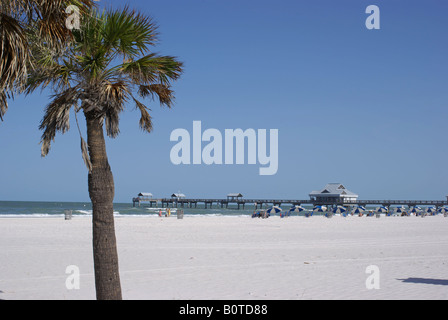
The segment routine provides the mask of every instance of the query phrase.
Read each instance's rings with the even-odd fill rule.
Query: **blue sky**
[[[448,194],[447,101],[448,44],[446,39],[448,3],[444,1],[374,0],[252,1],[214,0],[114,1],[101,0],[100,7],[120,8],[125,4],[152,16],[159,25],[160,43],[153,51],[176,56],[185,63],[185,75],[175,84],[176,104],[173,109],[160,108],[157,103],[150,104],[154,121],[154,133],[144,134],[138,127],[139,115],[131,104],[121,116],[121,135],[115,140],[107,139],[109,159],[115,178],[117,202],[129,202],[139,192],[151,192],[157,197],[164,197],[180,190],[189,197],[222,197],[231,192],[242,192],[246,198],[258,197],[306,199],[310,191],[320,189],[328,182],[340,182],[364,199],[443,199]],[[79,138],[73,117],[71,132],[57,137],[48,156],[41,159],[39,123],[49,99],[49,91],[26,97],[17,96],[0,126],[1,169],[0,200],[88,201],[87,172],[81,159]],[[169,141],[173,129],[184,128],[191,132],[194,120],[201,120],[203,129],[216,128],[224,134],[224,129],[279,129],[279,169],[275,176],[258,175],[259,165],[172,165],[169,152],[175,143]],[[366,7],[373,4],[380,8],[381,30],[369,30],[365,27]]]

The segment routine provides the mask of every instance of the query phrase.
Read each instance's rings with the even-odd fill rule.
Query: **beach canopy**
[[[290,213],[297,212],[295,213],[299,213],[305,210],[304,208],[299,205],[296,205],[292,206],[289,210]]]
[[[352,211],[353,214],[357,214],[364,213],[365,210],[366,212],[366,208],[362,206],[357,206],[359,207],[354,208]]]
[[[437,210],[433,207],[427,207],[424,211],[429,214],[432,214]]]
[[[323,212],[327,211],[327,207],[323,206],[316,206],[313,208],[313,212]]]
[[[346,213],[347,211],[347,209],[345,207],[341,206],[338,205],[337,207],[332,210],[333,213],[342,214],[342,213]]]
[[[444,214],[448,213],[448,208],[446,207],[442,207],[438,209],[438,212]]]
[[[240,193],[230,193],[227,195],[227,199],[230,200],[235,201],[233,200],[238,200],[244,196]]]
[[[406,209],[402,206],[400,207],[393,208],[395,209],[393,210],[397,213],[406,213]]]
[[[273,206],[269,208],[265,211],[269,214],[274,214],[282,212],[282,209],[280,207],[276,206]]]
[[[388,212],[388,208],[384,206],[383,206],[376,208],[375,212],[376,211],[378,213],[386,213]]]
[[[148,192],[142,192],[137,195],[140,197],[145,197],[152,198],[153,196],[153,194]]]
[[[240,193],[230,193],[226,196],[229,197],[242,197],[244,196]]]
[[[421,212],[422,210],[420,207],[416,206],[412,207],[409,209],[409,211],[410,213],[417,214]]]

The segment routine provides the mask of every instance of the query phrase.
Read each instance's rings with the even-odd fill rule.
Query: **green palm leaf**
[[[33,67],[29,45],[30,40],[36,43],[45,43],[48,48],[56,48],[60,49],[65,47],[67,42],[72,38],[72,34],[66,27],[65,22],[67,18],[65,11],[69,5],[75,5],[80,9],[80,13],[85,14],[90,8],[94,6],[94,0],[0,0],[0,44],[1,48],[0,57],[0,119],[1,121],[8,108],[8,99],[13,97],[14,93],[23,91],[29,69]],[[32,35],[28,34],[29,29],[34,29]],[[39,39],[37,42],[33,37]]]
[[[110,138],[118,137],[120,114],[131,99],[135,102],[141,115],[139,126],[145,131],[149,132],[153,129],[149,109],[134,97],[137,95],[159,101],[161,105],[172,107],[174,100],[174,92],[171,88],[171,83],[179,78],[183,71],[183,65],[174,56],[164,56],[149,52],[149,47],[155,45],[157,38],[157,28],[151,19],[137,12],[126,8],[122,10],[95,12],[82,18],[82,29],[73,31],[73,39],[68,47],[58,50],[50,49],[38,42],[33,45],[32,50],[37,65],[29,74],[26,93],[30,93],[39,88],[50,86],[55,92],[55,104],[61,104],[57,99],[71,87],[78,88],[77,102],[86,116],[91,116],[104,121],[106,133]],[[48,138],[42,140],[45,145],[44,151],[49,150],[48,146],[54,138],[53,134],[48,134]],[[45,131],[47,127],[51,122],[44,120],[40,128]],[[47,107],[47,113],[53,109]],[[59,130],[49,130],[52,133]]]

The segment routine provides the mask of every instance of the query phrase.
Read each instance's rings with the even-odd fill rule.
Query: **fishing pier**
[[[410,207],[423,206],[429,206],[439,208],[448,205],[448,197],[444,200],[359,200],[358,195],[345,188],[345,186],[339,183],[329,183],[322,189],[318,191],[312,191],[309,195],[310,198],[305,200],[287,199],[244,199],[241,193],[229,193],[226,198],[218,199],[194,198],[187,198],[183,193],[173,193],[170,198],[153,199],[152,193],[140,193],[137,198],[133,198],[133,203],[134,207],[143,203],[148,203],[150,207],[154,206],[182,208],[198,208],[198,204],[205,209],[210,208],[229,208],[229,204],[234,208],[245,210],[248,205],[252,209],[263,209],[264,207],[288,205],[293,206],[297,205],[324,206],[331,207],[342,206],[346,207],[357,206],[382,206],[388,208],[392,206],[406,206]]]
[[[331,201],[313,200],[275,199],[240,199],[236,200],[222,199],[205,199],[169,198],[157,199],[139,200],[135,197],[132,205],[136,206],[143,202],[148,203],[150,207],[156,206],[177,208],[198,208],[198,203],[200,208],[228,208],[232,204],[232,208],[243,209],[250,206],[255,210],[274,206],[290,205],[288,206],[301,205],[308,205],[315,206],[322,205],[330,207],[335,206],[382,206],[386,207],[397,206],[407,206],[411,207],[418,206],[433,206],[437,208],[448,205],[448,200],[359,200],[346,201],[338,200]]]

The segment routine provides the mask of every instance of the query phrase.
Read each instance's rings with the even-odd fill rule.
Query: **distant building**
[[[153,198],[153,194],[152,193],[142,192],[138,194],[138,197],[141,198],[147,199],[151,199]]]
[[[237,201],[239,200],[244,196],[240,193],[231,193],[227,195],[227,200],[230,201]]]
[[[180,193],[173,193],[171,196],[171,198],[178,198],[176,199],[186,198],[186,196],[184,194]]]
[[[322,190],[318,191],[312,191],[309,195],[311,200],[318,202],[331,203],[344,202],[349,203],[358,199],[358,195],[346,189],[342,184],[338,183],[328,183]]]

